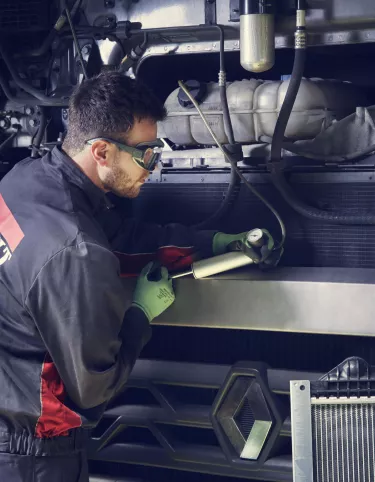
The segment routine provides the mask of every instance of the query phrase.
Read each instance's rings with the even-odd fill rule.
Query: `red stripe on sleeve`
[[[5,239],[8,245],[12,252],[15,250],[23,238],[24,234],[18,223],[9,209],[3,198],[0,193],[0,232],[1,236]]]

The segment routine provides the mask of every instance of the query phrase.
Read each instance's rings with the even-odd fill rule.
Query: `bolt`
[[[29,125],[32,127],[36,127],[37,123],[35,119],[30,119],[29,121]]]
[[[25,112],[25,114],[29,116],[34,114],[34,109],[31,107],[26,107]]]
[[[62,109],[62,116],[63,120],[68,120],[68,110],[66,109]]]
[[[88,55],[90,51],[89,46],[84,46],[82,49],[82,54],[84,55]]]

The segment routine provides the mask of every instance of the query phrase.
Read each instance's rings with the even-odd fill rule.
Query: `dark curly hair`
[[[83,149],[87,140],[92,138],[104,136],[113,138],[120,141],[126,140],[126,133],[133,127],[135,120],[151,119],[156,122],[164,119],[166,112],[164,107],[154,94],[143,84],[138,81],[133,80],[116,71],[107,71],[85,81],[77,88],[70,99],[69,112],[69,121],[67,133],[62,148],[71,156],[75,155]]]

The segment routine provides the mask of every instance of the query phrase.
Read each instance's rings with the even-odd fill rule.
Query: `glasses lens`
[[[161,158],[162,150],[161,148],[149,148],[145,151],[143,159],[145,167],[149,170],[153,170],[160,159]]]

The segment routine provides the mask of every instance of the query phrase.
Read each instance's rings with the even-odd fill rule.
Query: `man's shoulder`
[[[80,240],[89,239],[98,244],[106,245],[106,241],[94,218],[93,213],[86,209],[86,204],[84,200],[84,193],[77,192],[77,189],[55,171],[51,174],[50,170],[43,167],[44,159],[26,159],[15,166],[0,183],[0,240],[8,249],[12,258],[12,264],[19,260],[22,264],[27,263],[27,269],[38,269],[58,252]],[[13,241],[16,232],[17,244]]]

